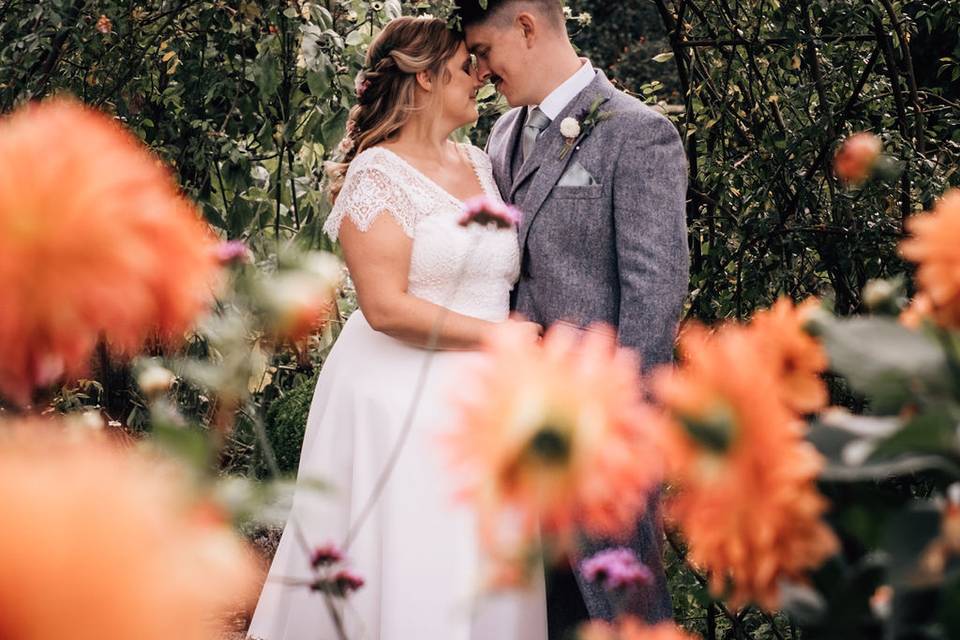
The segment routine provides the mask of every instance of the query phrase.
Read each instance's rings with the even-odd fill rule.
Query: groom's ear
[[[535,16],[531,13],[524,11],[517,14],[515,21],[515,25],[521,30],[524,41],[529,49],[532,47],[536,39],[539,35],[539,27]]]

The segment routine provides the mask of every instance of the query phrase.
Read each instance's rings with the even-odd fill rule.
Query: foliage
[[[296,474],[310,406],[316,384],[316,375],[302,377],[301,381],[284,394],[271,402],[264,421],[264,432],[280,473],[284,475]],[[233,447],[238,448],[233,455],[244,467],[236,470],[246,472],[250,469],[255,476],[262,478],[269,477],[272,471],[265,455],[265,448],[257,440],[257,435],[253,424],[248,421],[242,421],[233,435]],[[244,455],[243,450],[253,452]]]
[[[870,278],[891,276],[905,269],[893,250],[905,217],[925,206],[957,180],[954,170],[958,153],[960,114],[951,87],[943,87],[942,74],[954,74],[956,3],[930,1],[861,3],[850,1],[772,0],[724,2],[717,0],[654,0],[670,38],[670,49],[657,58],[676,66],[686,113],[680,122],[692,173],[687,214],[691,233],[692,267],[691,316],[703,319],[743,317],[783,293],[797,299],[809,294],[831,295],[842,314],[860,309],[860,292]],[[828,160],[839,141],[854,130],[871,130],[882,136],[886,151],[901,162],[899,179],[858,190],[845,190],[830,172]],[[931,62],[932,50],[944,61]],[[921,71],[920,58],[931,64]]]
[[[366,44],[381,25],[400,12],[442,12],[445,2],[258,0],[49,0],[43,3],[0,0],[0,110],[65,90],[121,119],[176,171],[184,190],[201,204],[205,218],[227,238],[241,238],[255,250],[256,260],[180,354],[147,349],[178,375],[169,395],[151,396],[133,383],[148,361],[118,365],[102,350],[91,378],[61,391],[52,404],[66,412],[94,406],[133,431],[152,430],[155,440],[205,467],[216,454],[217,469],[265,476],[294,470],[316,370],[336,335],[337,322],[305,348],[269,339],[244,286],[286,268],[278,255],[290,248],[331,248],[319,231],[329,206],[322,194],[322,164],[340,140]],[[960,140],[960,41],[955,28],[960,6],[950,0],[730,0],[666,0],[624,5],[582,0],[571,8],[592,13],[595,24],[578,29],[576,43],[624,87],[652,101],[683,102],[684,114],[678,118],[691,166],[689,218],[693,261],[690,316],[708,320],[747,316],[783,293],[795,298],[827,294],[841,317],[864,309],[862,291],[869,280],[909,271],[894,249],[905,219],[955,183]],[[844,549],[812,576],[812,585],[787,589],[786,614],[769,615],[753,607],[734,612],[707,592],[707,577],[686,563],[684,541],[670,535],[670,577],[679,620],[708,637],[798,637],[797,625],[810,637],[938,637],[960,634],[954,611],[960,579],[947,537],[947,486],[960,479],[955,427],[959,411],[956,334],[935,326],[909,332],[888,318],[823,319],[818,328],[831,357],[833,399],[867,415],[828,412],[814,422],[811,438],[829,462],[819,487],[835,506],[829,519]],[[899,164],[899,175],[850,190],[830,172],[829,157],[848,132],[873,130]],[[894,589],[887,614],[877,589],[884,584]],[[235,415],[239,428],[219,443],[223,428]],[[349,296],[340,300],[340,318],[355,304]],[[491,116],[472,134],[481,143]],[[931,548],[945,562],[930,569]]]

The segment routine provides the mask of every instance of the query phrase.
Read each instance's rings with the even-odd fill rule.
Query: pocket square
[[[596,185],[600,183],[577,161],[573,159],[567,167],[558,182],[556,186],[573,186],[575,187]]]

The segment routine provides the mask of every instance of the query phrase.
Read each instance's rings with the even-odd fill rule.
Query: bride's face
[[[449,81],[441,84],[439,104],[443,112],[443,117],[457,128],[477,120],[479,116],[477,105],[477,93],[483,84],[479,80],[474,60],[467,50],[465,44],[461,43],[460,47],[452,58],[447,62],[445,78]]]

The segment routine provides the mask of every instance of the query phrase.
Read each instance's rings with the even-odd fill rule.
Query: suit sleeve
[[[689,256],[685,209],[687,181],[687,166],[683,147],[675,127],[666,117],[658,116],[640,123],[636,135],[623,142],[615,169],[613,189],[613,210],[620,291],[619,342],[637,351],[642,359],[643,370],[672,361],[673,348],[677,327],[689,284]]]

